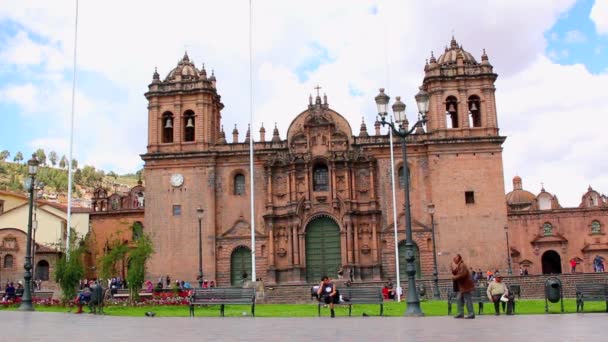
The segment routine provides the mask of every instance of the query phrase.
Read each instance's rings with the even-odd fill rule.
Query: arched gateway
[[[327,217],[319,217],[309,222],[306,228],[306,268],[307,280],[310,282],[319,282],[322,276],[327,275],[334,278],[337,278],[337,273],[341,265],[341,254],[340,233],[339,226],[331,219]]]
[[[561,263],[561,257],[556,251],[552,250],[548,250],[543,254],[541,258],[542,266],[542,274],[562,274]]]

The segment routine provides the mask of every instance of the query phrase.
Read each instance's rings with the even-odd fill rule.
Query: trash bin
[[[419,297],[424,297],[426,294],[426,289],[424,284],[420,284],[418,287],[418,293]]]
[[[560,301],[561,295],[561,283],[558,279],[554,278],[549,278],[545,283],[545,288],[547,300],[552,303],[556,303]]]
[[[555,303],[561,302],[561,312],[564,313],[563,292],[563,288],[562,283],[560,279],[555,277],[551,277],[553,278],[548,278],[545,282],[545,312],[549,312],[548,302]]]

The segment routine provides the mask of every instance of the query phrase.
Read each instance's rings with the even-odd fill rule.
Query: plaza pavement
[[[499,316],[488,315],[480,316],[473,320],[457,320],[450,317],[405,318],[395,317],[339,317],[334,319],[326,318],[264,318],[236,317],[230,318],[128,317],[81,315],[58,313],[0,311],[0,341],[81,341],[85,342],[104,341],[251,341],[408,341],[608,341],[606,325],[608,314],[600,313],[587,314]]]

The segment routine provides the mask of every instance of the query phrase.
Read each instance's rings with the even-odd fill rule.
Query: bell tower
[[[145,95],[148,101],[148,153],[187,152],[204,150],[216,144],[220,136],[220,112],[223,107],[220,96],[217,91],[215,74],[208,77],[203,63],[200,70],[196,68],[186,52],[174,69],[173,68],[162,82],[156,69],[153,75],[153,79]]]
[[[430,60],[425,66],[425,76],[423,82],[423,89],[430,93],[430,99],[427,125],[429,132],[436,136],[445,137],[470,136],[498,136],[498,129],[494,83],[497,77],[484,49],[480,63],[452,37],[449,48],[446,46],[445,51],[437,60],[432,52]]]

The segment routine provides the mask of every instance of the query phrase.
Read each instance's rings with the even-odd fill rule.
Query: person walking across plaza
[[[317,291],[318,296],[323,298],[324,302],[329,305],[330,310],[332,318],[335,317],[334,304],[339,304],[339,293],[334,283],[330,280],[328,276],[323,276],[321,282]]]
[[[453,259],[453,263],[451,266],[453,276],[452,278],[458,288],[457,306],[458,314],[453,318],[459,318],[474,319],[475,315],[472,300],[472,295],[471,293],[474,289],[474,284],[469,269],[463,261],[461,255],[457,254]],[[464,305],[466,304],[468,315],[464,316]]]
[[[500,302],[502,304],[504,312],[506,303],[503,299],[503,295],[506,299],[508,295],[508,289],[506,285],[502,281],[502,276],[499,274],[495,274],[494,281],[490,282],[487,289],[487,295],[489,300],[494,303],[495,315],[500,315]]]

